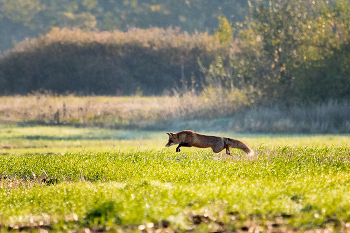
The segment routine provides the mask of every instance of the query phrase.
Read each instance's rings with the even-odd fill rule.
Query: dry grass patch
[[[107,127],[121,127],[127,125],[132,125],[141,126],[144,124],[162,121],[169,121],[177,119],[212,119],[224,116],[233,112],[243,106],[249,105],[253,100],[241,91],[235,89],[229,90],[231,91],[212,88],[208,88],[198,95],[194,92],[187,92],[181,95],[176,92],[174,96],[154,97],[104,97],[100,96],[78,97],[73,95],[65,96],[58,96],[46,94],[36,94],[25,96],[9,96],[0,98],[0,122],[5,123],[22,123],[20,122],[46,124],[97,125]]]

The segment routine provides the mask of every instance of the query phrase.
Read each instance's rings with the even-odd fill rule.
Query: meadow
[[[240,150],[233,150],[233,156],[228,156],[223,153],[215,154],[208,149],[185,148],[179,153],[175,153],[175,147],[165,148],[168,136],[163,132],[159,132],[65,127],[0,125],[0,223],[2,231],[12,230],[29,231],[64,231],[155,232],[243,232],[284,232],[312,230],[317,229],[324,232],[350,230],[350,168],[349,159],[350,137],[346,135],[271,135],[235,134],[231,132],[202,132],[238,138],[248,143],[256,152],[255,156],[247,157]]]

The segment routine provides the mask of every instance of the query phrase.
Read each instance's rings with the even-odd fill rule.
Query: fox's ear
[[[173,133],[167,132],[166,134],[170,136],[173,136]]]

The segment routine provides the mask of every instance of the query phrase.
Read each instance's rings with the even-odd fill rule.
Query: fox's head
[[[171,146],[174,145],[181,143],[179,141],[178,135],[175,133],[167,133],[169,136],[169,140],[167,144],[164,146],[169,147]]]

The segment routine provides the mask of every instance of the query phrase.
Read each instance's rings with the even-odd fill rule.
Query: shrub
[[[49,90],[59,94],[71,92],[87,95],[93,94],[104,95],[129,95],[138,92],[148,95],[161,94],[166,90],[181,86],[190,82],[192,77],[198,84],[203,77],[198,64],[198,58],[203,64],[208,64],[213,60],[216,50],[221,49],[218,39],[205,33],[198,33],[194,34],[182,33],[177,29],[167,29],[151,28],[146,30],[138,29],[132,29],[127,32],[90,32],[77,29],[73,30],[65,29],[53,29],[50,33],[35,39],[28,39],[18,44],[14,50],[7,52],[0,62],[0,84],[0,94],[25,94],[42,89]]]

